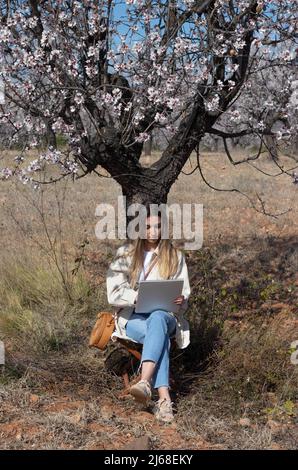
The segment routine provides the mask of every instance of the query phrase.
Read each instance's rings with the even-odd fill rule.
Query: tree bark
[[[268,135],[264,137],[264,139],[266,144],[269,152],[269,159],[272,159],[276,161],[280,159],[279,158],[277,147],[276,139],[274,136]]]
[[[152,135],[151,135],[149,140],[144,143],[144,156],[151,156],[152,150],[152,144],[153,142]]]

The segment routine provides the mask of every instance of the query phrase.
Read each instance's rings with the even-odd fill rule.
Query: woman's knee
[[[148,319],[149,321],[156,320],[161,320],[159,321],[167,322],[167,317],[168,319],[169,314],[167,311],[163,310],[154,310],[150,315],[149,319]]]
[[[168,312],[163,310],[154,310],[150,315],[150,316],[147,321],[148,321],[148,325],[153,322],[154,323],[160,325],[170,334],[175,330],[176,325],[176,321],[175,317]]]
[[[127,336],[128,336],[138,342],[143,343],[147,328],[146,326],[146,322],[138,319],[127,320],[126,329]]]

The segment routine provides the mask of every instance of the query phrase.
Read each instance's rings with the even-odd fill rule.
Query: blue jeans
[[[141,363],[145,361],[152,361],[156,363],[155,369],[152,379],[152,384],[155,389],[164,386],[169,388],[169,363],[170,341],[170,337],[174,334],[176,326],[176,318],[165,310],[156,310],[150,313],[137,313],[133,312],[126,325],[126,333],[128,337],[143,345]]]

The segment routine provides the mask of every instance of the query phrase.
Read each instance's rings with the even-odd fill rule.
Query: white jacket
[[[129,284],[129,268],[131,261],[131,256],[123,257],[123,255],[130,245],[126,244],[119,247],[114,258],[109,267],[106,278],[107,294],[108,303],[117,307],[123,307],[119,313],[115,317],[115,330],[112,336],[112,340],[116,341],[116,337],[133,340],[127,337],[125,327],[134,309],[134,302],[138,294],[138,290],[132,289]],[[178,348],[183,349],[189,345],[190,341],[189,322],[182,316],[188,307],[188,301],[191,291],[189,283],[188,271],[184,254],[178,249],[178,268],[176,274],[170,279],[183,279],[184,283],[183,285],[182,294],[185,298],[180,306],[178,313],[168,312],[176,317],[177,324],[175,337]],[[158,261],[152,269],[147,278],[153,280],[163,279],[159,276]],[[159,249],[158,245],[154,251],[158,253]]]

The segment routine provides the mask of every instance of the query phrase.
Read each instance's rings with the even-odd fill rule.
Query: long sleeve
[[[107,295],[108,303],[118,307],[129,306],[133,305],[138,293],[138,291],[131,288],[129,284],[129,280],[128,273],[129,266],[127,260],[122,256],[124,252],[125,247],[121,245],[118,249],[115,256],[108,269],[106,279]]]
[[[188,270],[185,258],[185,255],[181,252],[180,251],[181,254],[179,258],[179,263],[177,271],[173,278],[174,279],[181,279],[184,281],[182,291],[182,295],[184,296],[184,300],[180,306],[179,312],[183,313],[187,310],[188,306],[188,299],[190,295],[191,291],[190,285],[189,282]]]

